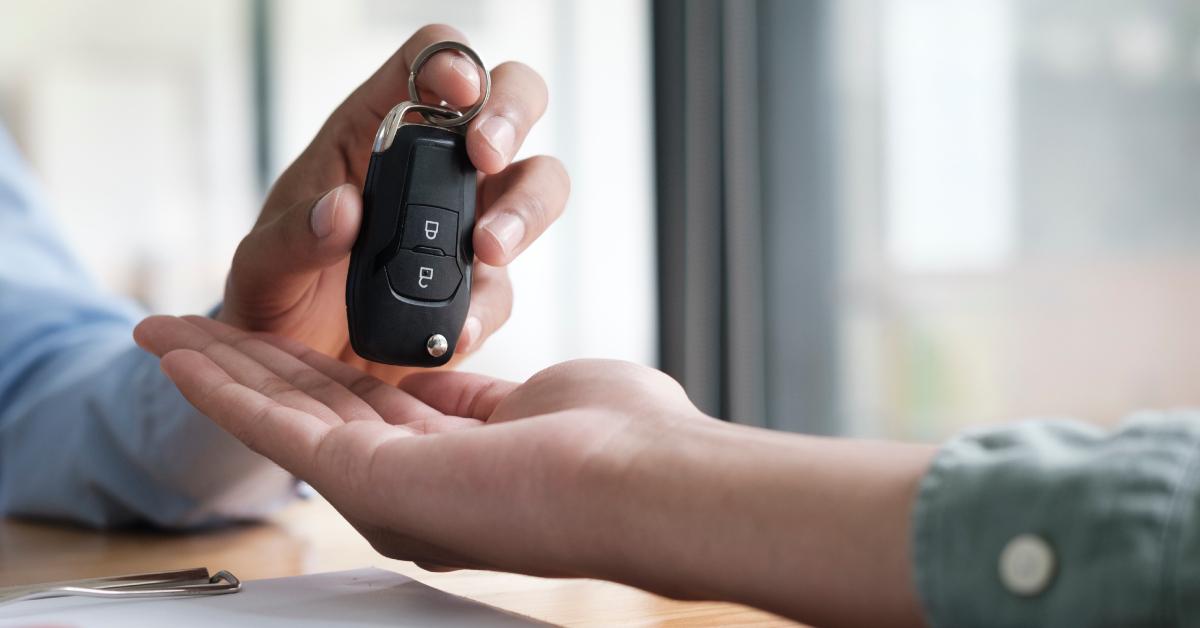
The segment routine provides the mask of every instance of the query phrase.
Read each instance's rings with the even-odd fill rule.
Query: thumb
[[[479,374],[456,371],[422,371],[407,376],[398,383],[399,388],[443,414],[487,421],[494,412],[497,406],[517,388],[519,384]]]
[[[233,259],[228,281],[223,312],[229,309],[238,323],[274,318],[292,306],[309,290],[316,273],[345,259],[349,253],[357,236],[362,215],[361,196],[353,184],[342,184],[316,197],[297,202],[267,222],[255,226],[239,245]]]

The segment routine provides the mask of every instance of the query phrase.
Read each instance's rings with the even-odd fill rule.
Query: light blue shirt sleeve
[[[0,514],[68,520],[97,528],[144,522],[167,527],[194,527],[260,517],[282,506],[297,493],[294,478],[226,434],[192,408],[158,368],[158,359],[135,346],[130,331],[145,314],[138,306],[100,290],[62,243],[10,138],[0,126]]]

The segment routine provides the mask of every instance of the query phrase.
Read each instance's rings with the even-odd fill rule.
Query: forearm
[[[827,439],[785,434],[710,421],[685,420],[676,422],[669,433],[650,439],[659,445],[646,446],[617,481],[622,498],[610,501],[622,523],[614,524],[615,549],[600,575],[676,597],[733,600],[822,625],[921,625],[920,607],[911,577],[910,516],[918,483],[934,452],[932,447]]]
[[[294,480],[270,462],[253,453],[192,409],[160,372],[155,358],[116,338],[104,342],[102,332],[95,329],[95,338],[83,340],[88,331],[81,330],[79,343],[66,339],[53,351],[47,351],[25,369],[24,384],[9,390],[6,406],[0,410],[0,514],[62,519],[98,527],[144,522],[171,527],[188,527],[263,515],[280,505],[294,493]]]
[[[140,308],[96,287],[59,237],[11,143],[0,128],[0,514],[66,519],[96,527],[144,521],[172,526],[196,525],[262,513],[291,493],[294,480],[215,427],[190,407],[158,369],[157,359],[137,349],[130,336],[133,324],[145,314]]]

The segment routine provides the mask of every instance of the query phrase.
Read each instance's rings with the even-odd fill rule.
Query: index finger
[[[431,44],[448,40],[467,44],[466,37],[455,28],[442,24],[430,24],[418,30],[369,78],[351,95],[350,100],[364,107],[380,120],[397,104],[409,99],[407,78],[413,62],[419,53]],[[446,51],[432,56],[421,69],[417,78],[418,88],[432,92],[434,97],[456,107],[470,106],[479,98],[481,84],[480,72],[473,63],[463,55],[452,51]]]

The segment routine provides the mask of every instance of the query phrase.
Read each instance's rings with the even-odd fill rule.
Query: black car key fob
[[[360,231],[352,250],[346,285],[347,315],[351,345],[358,355],[373,362],[428,367],[443,365],[451,359],[470,303],[477,173],[466,152],[465,124],[481,109],[491,89],[485,77],[482,99],[463,114],[442,107],[411,102],[400,103],[386,116],[377,134],[363,189],[363,215]],[[410,93],[416,97],[415,74],[426,59],[440,50],[453,49],[466,53],[483,69],[474,53],[457,42],[443,42],[427,48],[415,59],[410,77]],[[425,116],[423,121],[404,120],[414,114]]]

